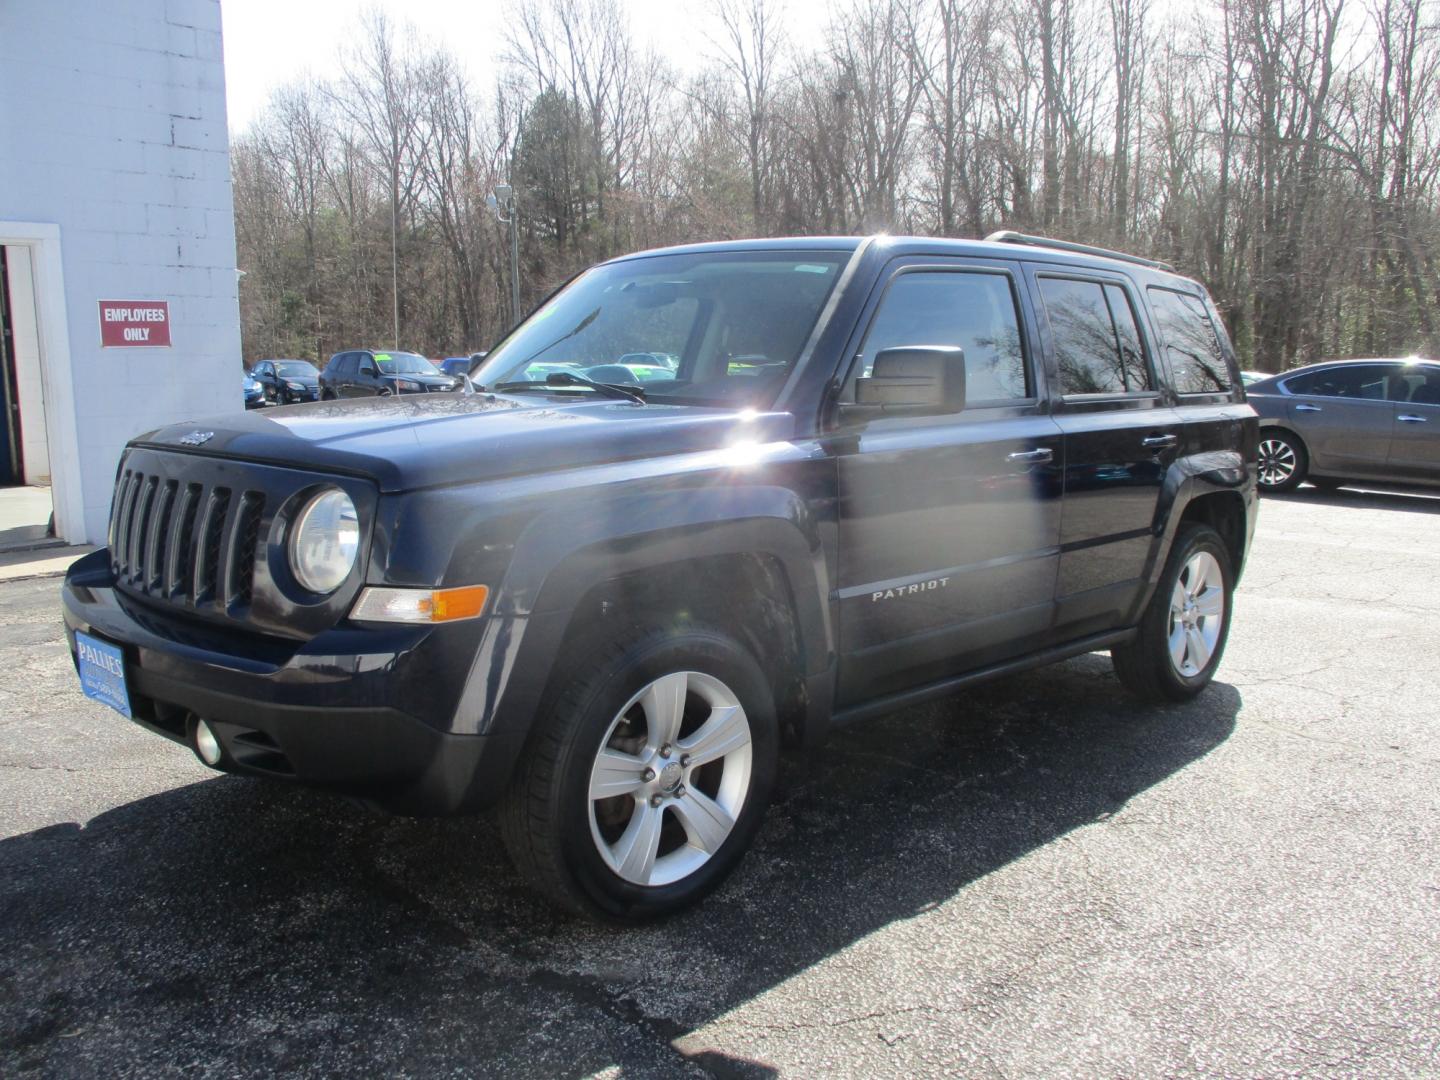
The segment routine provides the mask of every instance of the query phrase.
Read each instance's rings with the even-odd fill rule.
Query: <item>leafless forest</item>
[[[527,309],[579,268],[613,254],[672,243],[760,235],[891,232],[976,237],[1003,226],[1159,256],[1204,281],[1215,295],[1247,366],[1274,371],[1323,356],[1440,353],[1440,43],[1435,0],[841,0],[821,26],[782,20],[777,0],[713,0],[711,33],[697,33],[689,56],[654,56],[629,26],[623,0],[534,0],[509,9],[505,64],[479,80],[454,43],[426,41],[377,13],[365,19],[334,79],[289,85],[233,147],[245,356],[325,357],[344,346],[397,345],[435,356],[487,348],[509,325],[508,238],[484,204],[497,182],[517,190],[522,302]]]

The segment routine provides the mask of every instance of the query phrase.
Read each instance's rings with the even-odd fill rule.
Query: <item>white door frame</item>
[[[0,220],[0,245],[28,247],[32,256],[44,405],[51,474],[51,491],[56,535],[72,544],[86,543],[84,510],[75,405],[59,225]]]

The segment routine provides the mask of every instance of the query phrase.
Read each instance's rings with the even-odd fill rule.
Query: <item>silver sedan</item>
[[[1246,387],[1247,397],[1261,418],[1259,480],[1262,491],[1279,492],[1291,490],[1307,479],[1320,487],[1335,487],[1347,482],[1377,481],[1386,483],[1440,485],[1440,363],[1416,358],[1327,361],[1269,377]]]

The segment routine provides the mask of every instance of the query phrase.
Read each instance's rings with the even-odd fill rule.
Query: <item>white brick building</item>
[[[240,408],[241,351],[219,0],[5,0],[0,5],[0,244],[8,287],[5,377],[0,378],[0,406],[13,399],[8,426],[0,429],[0,482],[52,482],[56,535],[73,542],[103,542],[117,458],[127,438],[163,423]],[[166,302],[171,345],[102,347],[100,301]]]

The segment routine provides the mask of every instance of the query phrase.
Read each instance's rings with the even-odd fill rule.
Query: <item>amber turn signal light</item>
[[[483,613],[488,597],[488,586],[476,585],[437,590],[387,587],[368,587],[363,590],[350,614],[351,620],[412,623],[438,623],[475,618]]]

